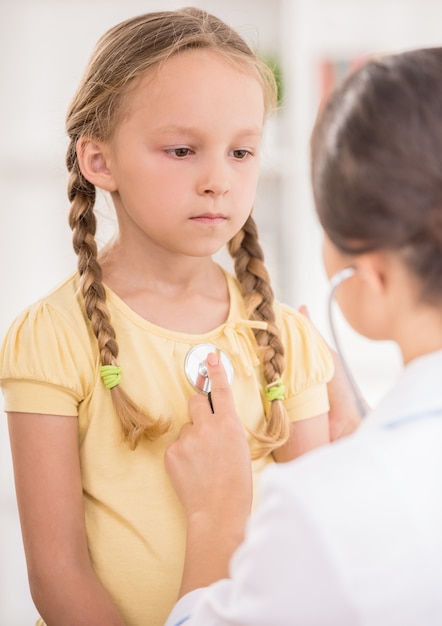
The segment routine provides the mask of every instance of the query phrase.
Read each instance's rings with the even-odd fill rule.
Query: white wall
[[[108,27],[132,15],[151,10],[173,9],[191,3],[167,0],[0,0],[0,71],[1,81],[0,116],[0,185],[2,205],[0,211],[0,285],[3,296],[0,311],[0,337],[20,310],[50,289],[75,267],[67,218],[64,120],[65,110],[96,40]],[[330,336],[324,310],[327,288],[320,257],[320,233],[312,207],[308,167],[308,142],[318,103],[317,60],[323,56],[368,54],[441,43],[442,2],[419,0],[204,0],[192,3],[214,12],[253,39],[263,53],[278,52],[285,72],[286,97],[283,110],[270,126],[256,214],[278,296],[294,306],[307,302],[314,320],[326,337]],[[0,415],[0,603],[0,624],[7,626],[30,626],[35,613],[29,598],[15,502],[5,419]],[[391,345],[373,345],[355,336],[339,317],[339,326],[345,351],[363,389],[370,401],[376,401],[399,371],[399,357]]]

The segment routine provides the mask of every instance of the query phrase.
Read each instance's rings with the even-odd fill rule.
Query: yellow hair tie
[[[267,386],[265,390],[266,396],[270,403],[276,400],[284,400],[285,386],[281,378],[280,378],[275,381]]]
[[[122,368],[118,366],[114,365],[104,365],[100,367],[100,375],[105,385],[106,389],[111,389],[116,386],[121,382],[122,374]]]

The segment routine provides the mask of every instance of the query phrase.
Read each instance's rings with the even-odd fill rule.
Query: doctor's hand
[[[231,556],[243,539],[246,523],[251,510],[252,496],[252,480],[250,450],[245,433],[234,406],[233,397],[224,368],[217,355],[210,353],[206,361],[211,387],[212,411],[207,397],[197,394],[190,399],[189,409],[192,422],[183,426],[178,440],[170,445],[165,455],[165,465],[172,484],[183,506],[187,521],[187,536],[186,555],[181,594],[228,576],[228,564]]]

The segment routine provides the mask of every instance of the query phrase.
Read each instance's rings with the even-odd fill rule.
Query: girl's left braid
[[[284,350],[275,321],[275,316],[273,308],[274,294],[270,284],[270,278],[264,263],[264,255],[258,239],[256,223],[250,215],[247,221],[240,232],[229,242],[228,247],[230,253],[234,260],[235,271],[239,281],[246,308],[248,318],[252,320],[266,321],[268,325],[266,330],[260,329],[253,329],[258,346],[258,354],[263,364],[264,377],[268,385],[275,383],[280,379],[285,366],[284,355]],[[264,432],[253,433],[259,445],[258,451],[253,456],[260,457],[266,455],[286,442],[289,436],[290,424],[283,402],[278,399],[271,401]]]

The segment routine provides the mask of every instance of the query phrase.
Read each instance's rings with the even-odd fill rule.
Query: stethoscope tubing
[[[340,359],[344,372],[356,401],[356,404],[361,417],[364,418],[367,413],[365,402],[354,380],[353,376],[345,359],[337,336],[336,327],[333,314],[333,307],[335,300],[336,291],[343,282],[353,276],[356,270],[352,267],[347,267],[333,275],[330,280],[330,290],[328,298],[328,321],[330,330],[336,351]]]

